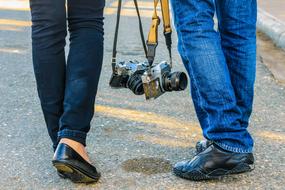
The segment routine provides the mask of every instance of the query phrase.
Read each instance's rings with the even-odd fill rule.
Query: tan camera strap
[[[170,17],[169,4],[169,0],[154,0],[154,12],[152,18],[152,24],[149,33],[147,41],[147,49],[148,47],[147,54],[147,58],[151,66],[152,62],[153,63],[155,56],[156,48],[158,44],[158,27],[160,23],[160,19],[157,13],[157,8],[159,1],[160,1],[162,13],[164,32],[164,34],[168,51],[169,51],[170,60],[170,64],[172,67],[172,61],[171,48],[172,42],[171,37],[172,31]]]

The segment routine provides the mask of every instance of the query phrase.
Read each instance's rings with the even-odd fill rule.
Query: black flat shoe
[[[63,178],[67,178],[74,182],[75,183],[93,183],[98,181],[100,177],[100,173],[97,172],[96,168],[85,160],[74,150],[69,146],[65,144],[61,143],[62,144],[59,144],[56,150],[55,155],[52,161],[53,165],[57,170],[59,176]]]
[[[239,153],[229,152],[222,149],[214,144],[209,145],[204,151],[196,155],[192,160],[188,161],[179,162],[174,166],[173,170],[174,174],[182,178],[191,180],[196,181],[211,179],[218,179],[224,176],[232,174],[237,174],[254,170],[254,158],[252,153]]]
[[[67,177],[64,172],[63,174],[61,171],[57,171],[58,176],[64,179],[68,178]]]

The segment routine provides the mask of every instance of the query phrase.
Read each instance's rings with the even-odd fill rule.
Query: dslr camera
[[[110,80],[110,86],[113,88],[129,88],[133,93],[137,95],[141,95],[145,94],[146,99],[155,99],[161,95],[166,92],[177,91],[181,91],[186,89],[188,82],[187,75],[183,72],[171,72],[171,65],[164,61],[160,63],[151,65],[147,62],[130,61],[128,62],[120,62],[115,65],[113,73]]]

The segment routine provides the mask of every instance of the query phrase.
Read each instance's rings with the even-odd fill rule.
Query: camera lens
[[[171,73],[167,73],[164,77],[163,83],[163,87],[165,91],[180,91],[185,90],[188,84],[188,82],[187,75],[183,72],[175,72]]]
[[[135,73],[131,76],[130,77],[128,81],[127,86],[130,90],[132,90],[134,94],[139,95],[145,94],[144,93],[143,84],[141,77],[143,73],[142,70],[141,72],[137,72]]]

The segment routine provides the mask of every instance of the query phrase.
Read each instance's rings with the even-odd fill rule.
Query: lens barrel
[[[168,92],[175,91],[181,91],[186,89],[188,84],[188,82],[187,75],[183,72],[174,72],[172,73],[168,73],[164,75],[163,80],[163,87],[165,91],[170,91]]]
[[[130,76],[130,77],[127,83],[127,87],[136,95],[140,95],[144,94],[143,83],[141,77],[143,73],[143,71],[139,72],[137,72]]]

